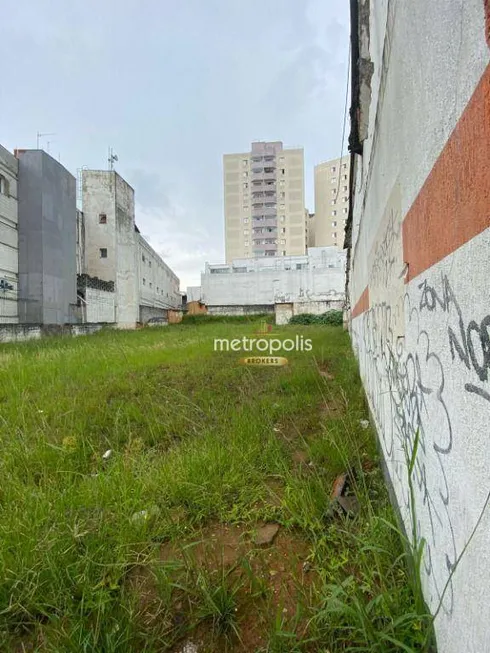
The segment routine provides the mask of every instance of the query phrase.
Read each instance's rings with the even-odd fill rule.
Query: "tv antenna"
[[[37,145],[36,149],[38,149],[39,151],[40,139],[43,137],[48,136],[52,136],[57,134],[50,132],[51,133],[45,132],[46,133],[37,132]],[[48,145],[49,147],[49,143],[48,141]]]
[[[117,155],[113,153],[113,149],[110,146],[109,151],[108,162],[110,171],[113,171],[114,167],[114,162],[118,162],[118,157]]]

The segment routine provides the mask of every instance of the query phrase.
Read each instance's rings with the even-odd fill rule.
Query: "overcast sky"
[[[3,63],[0,97],[0,143],[9,149],[36,147],[36,132],[56,132],[40,142],[74,174],[80,166],[106,169],[109,144],[120,159],[115,168],[135,188],[136,220],[142,233],[180,277],[182,288],[200,283],[199,274],[205,262],[218,263],[224,261],[222,154],[249,150],[252,140],[282,140],[285,145],[305,147],[307,207],[313,210],[313,165],[340,155],[348,59],[348,1],[332,0],[18,0],[2,12],[0,24],[0,59]]]

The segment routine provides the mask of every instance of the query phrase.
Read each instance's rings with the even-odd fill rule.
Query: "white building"
[[[276,304],[302,304],[304,310],[297,312],[307,312],[320,313],[331,308],[341,308],[344,298],[345,276],[345,253],[334,247],[326,248],[310,248],[307,255],[275,258],[267,257],[252,259],[236,259],[231,264],[212,265],[206,264],[205,272],[201,276],[201,300],[207,307],[209,313],[250,313],[273,309]]]
[[[4,148],[0,145],[0,323],[18,323],[18,200],[17,196],[18,160]]]
[[[179,279],[171,269],[151,247],[138,231],[136,236],[139,271],[139,301],[140,313],[139,322],[146,323],[151,317],[160,317],[170,308],[179,308],[182,300],[179,290],[180,283]]]
[[[134,189],[115,171],[85,170],[81,172],[82,185],[83,229],[85,243],[84,272],[104,282],[114,282],[114,321],[120,328],[133,328],[137,322],[145,323],[152,317],[166,317],[167,308],[180,308],[179,279],[142,237],[135,224],[134,203]],[[107,292],[106,287],[97,289],[99,294]],[[103,314],[107,316],[107,306]],[[104,305],[107,299],[104,294]]]

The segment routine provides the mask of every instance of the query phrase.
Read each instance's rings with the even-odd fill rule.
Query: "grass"
[[[278,369],[239,366],[240,353],[213,353],[213,338],[251,336],[255,321],[191,320],[188,324],[130,332],[102,332],[82,339],[52,339],[0,347],[0,477],[0,651],[80,652],[181,651],[186,640],[199,644],[199,651],[380,651],[420,651],[431,632],[410,552],[398,530],[379,467],[374,433],[360,424],[367,416],[365,399],[346,333],[340,327],[292,326],[273,329],[275,338],[303,334],[313,340],[313,353],[288,353],[289,365]],[[358,513],[348,517],[334,509],[330,497],[333,481],[344,471],[361,507]],[[254,534],[269,520],[282,525],[273,545],[263,548],[254,544]]]

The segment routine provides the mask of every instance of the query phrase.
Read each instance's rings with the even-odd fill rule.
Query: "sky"
[[[37,132],[55,134],[41,137],[39,144],[75,175],[80,167],[106,169],[109,145],[118,156],[115,168],[135,190],[136,222],[142,234],[181,278],[181,289],[198,284],[205,263],[224,263],[224,238],[222,154],[249,151],[252,140],[282,140],[285,146],[305,147],[306,207],[313,211],[313,167],[318,163],[341,156],[349,45],[348,2],[341,0],[19,0],[2,13],[0,25],[0,59],[3,63],[0,89],[0,144],[7,148],[36,148]]]

